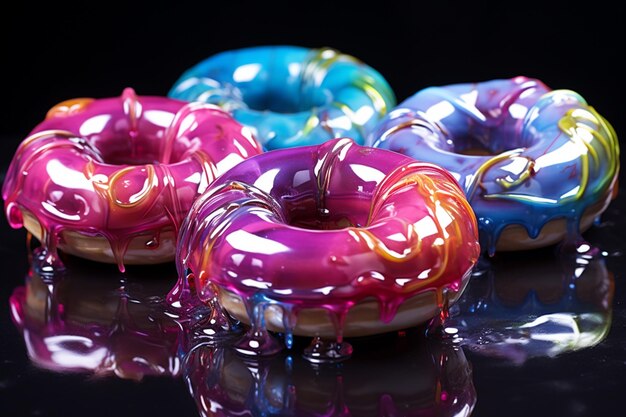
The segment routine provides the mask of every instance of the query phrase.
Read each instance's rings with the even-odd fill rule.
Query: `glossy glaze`
[[[318,146],[272,151],[247,160],[218,179],[194,204],[182,227],[177,256],[179,283],[170,294],[170,302],[179,303],[195,289],[200,300],[208,302],[214,298],[214,285],[239,295],[245,301],[251,323],[262,326],[263,308],[276,302],[283,308],[287,335],[294,328],[300,309],[320,308],[327,311],[334,320],[337,339],[341,340],[344,319],[352,306],[368,298],[378,300],[381,323],[390,323],[402,302],[417,294],[428,291],[436,291],[442,304],[446,290],[460,291],[479,254],[475,218],[459,187],[449,173],[436,166],[417,162],[396,153],[359,146],[349,139],[337,139]]]
[[[64,248],[64,231],[76,232],[85,236],[99,236],[107,239],[116,261],[122,271],[127,244],[135,237],[145,237],[146,248],[155,249],[159,247],[159,235],[163,232],[177,232],[194,199],[219,175],[246,158],[261,152],[260,146],[247,130],[219,108],[201,103],[190,103],[159,97],[137,97],[132,89],[126,89],[121,97],[97,100],[79,99],[63,102],[51,109],[47,116],[19,146],[10,165],[2,191],[7,216],[12,227],[21,228],[25,211],[36,219],[42,227],[43,243],[51,257],[55,256],[57,247]]]
[[[223,52],[209,58],[185,72],[170,91],[169,95],[174,98],[190,101],[196,100],[216,104],[230,111],[239,122],[252,128],[266,149],[273,149],[318,144],[330,139],[344,136],[354,138],[356,142],[362,144],[366,136],[385,113],[395,105],[395,98],[389,85],[378,72],[353,57],[328,48],[315,49],[287,46],[266,46]]]
[[[148,280],[131,272],[124,277],[111,266],[85,262],[75,258],[73,262],[63,275],[57,275],[53,281],[31,269],[26,277],[25,285],[15,289],[9,301],[12,319],[24,340],[28,356],[37,367],[60,373],[84,373],[100,377],[113,376],[125,379],[140,380],[146,376],[178,376],[181,371],[181,362],[178,356],[179,339],[179,327],[173,320],[158,320],[163,304],[156,302],[163,295],[172,279],[154,268],[141,270],[152,274],[152,279]]]
[[[441,345],[407,335],[397,337],[391,335],[381,340],[373,340],[357,346],[358,352],[366,352],[340,366],[315,367],[296,356],[279,355],[261,360],[243,359],[227,348],[208,345],[199,346],[187,355],[184,364],[184,376],[201,416],[225,417],[236,416],[302,416],[319,417],[342,416],[376,417],[391,416],[414,416],[469,417],[476,403],[476,391],[473,384],[471,368],[462,350],[451,345]]]
[[[435,163],[449,170],[461,184],[477,216],[484,246],[493,254],[502,230],[512,224],[523,226],[531,238],[536,238],[545,224],[555,219],[565,218],[570,234],[576,234],[584,211],[599,202],[602,211],[611,199],[619,167],[619,151],[617,137],[610,124],[576,93],[568,90],[551,90],[538,80],[520,77],[512,79],[426,88],[404,101],[389,113],[368,138],[368,143],[376,147],[403,153],[419,160]]]
[[[456,342],[475,353],[520,364],[533,357],[554,357],[562,354],[595,346],[605,339],[611,328],[615,282],[613,275],[606,267],[605,253],[582,241],[577,247],[572,247],[556,256],[550,251],[536,251],[530,263],[527,257],[515,253],[499,255],[486,265],[475,269],[469,288],[451,310],[450,317],[444,324],[445,334],[453,336]]]

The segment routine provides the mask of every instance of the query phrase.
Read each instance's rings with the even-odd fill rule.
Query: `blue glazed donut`
[[[189,101],[200,101],[215,104],[231,112],[239,122],[251,128],[266,150],[318,144],[339,137],[351,137],[360,145],[377,123],[395,103],[394,94],[385,79],[375,70],[353,57],[329,48],[313,49],[288,46],[266,46],[249,48],[223,52],[208,58],[185,72],[175,84],[169,93],[169,97]]]
[[[593,223],[594,219],[605,210],[614,194],[619,165],[619,148],[615,132],[608,122],[584,101],[581,96],[570,90],[551,90],[538,80],[523,77],[478,83],[431,87],[418,92],[390,111],[369,136],[367,144],[380,148],[396,151],[420,160],[435,163],[449,170],[460,183],[478,218],[482,244],[492,255],[497,250],[531,249],[556,243],[569,236],[576,237]]]

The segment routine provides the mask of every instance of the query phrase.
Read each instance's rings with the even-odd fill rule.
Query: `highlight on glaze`
[[[349,139],[337,139],[321,145],[269,152],[245,161],[218,179],[194,204],[181,229],[177,255],[179,282],[169,295],[169,303],[179,308],[195,299],[220,307],[213,301],[228,294],[237,294],[245,305],[256,350],[240,347],[243,354],[264,354],[261,344],[273,344],[266,336],[265,310],[276,305],[282,313],[282,322],[276,330],[284,332],[286,344],[290,346],[293,334],[308,334],[299,328],[298,316],[304,309],[317,309],[328,314],[334,326],[333,338],[341,345],[344,333],[346,317],[354,306],[365,300],[376,300],[379,307],[379,321],[391,331],[399,307],[414,296],[431,291],[436,293],[439,311],[446,309],[447,293],[460,293],[479,254],[475,217],[457,184],[448,172],[434,165],[416,162],[400,154],[359,146]],[[324,349],[326,341],[319,339],[312,344],[315,349]],[[368,330],[358,329],[360,334],[367,334]]]
[[[361,145],[368,134],[387,111],[395,105],[395,97],[389,85],[380,73],[353,57],[329,48],[311,49],[289,46],[263,46],[223,52],[210,57],[185,72],[171,89],[169,96],[178,99],[211,103],[230,111],[238,121],[252,129],[265,148],[269,150],[297,146],[318,144],[334,138],[350,137]]]
[[[208,104],[190,103],[159,97],[137,96],[132,89],[126,89],[120,98],[96,99],[77,99],[64,102],[52,108],[46,117],[19,146],[10,165],[2,191],[7,216],[12,227],[19,228],[25,225],[39,230],[29,230],[43,242],[49,264],[59,263],[56,254],[57,247],[77,255],[98,260],[102,253],[94,253],[84,245],[71,246],[76,236],[107,238],[110,248],[109,259],[123,271],[127,247],[133,239],[145,239],[142,256],[130,263],[155,263],[173,259],[175,252],[174,243],[167,247],[161,243],[163,235],[176,235],[193,201],[219,175],[246,158],[262,151],[249,130],[238,123],[224,111]]]
[[[536,239],[548,221],[565,218],[568,235],[574,236],[591,224],[580,224],[586,213],[600,214],[607,207],[613,195],[619,167],[619,148],[615,130],[578,94],[569,90],[551,90],[538,80],[522,77],[512,79],[426,88],[401,103],[386,116],[369,136],[367,143],[375,147],[396,151],[422,161],[435,163],[449,170],[460,183],[478,218],[483,246],[492,254],[498,249],[510,249],[498,246],[498,239],[505,228],[515,225],[523,227],[531,239]],[[551,244],[560,237],[556,236],[545,241]]]
[[[60,373],[84,373],[99,377],[114,376],[124,379],[140,380],[147,376],[178,376],[182,373],[179,352],[179,326],[172,320],[159,320],[162,303],[154,303],[154,299],[162,296],[170,284],[171,275],[166,277],[154,268],[148,270],[154,279],[146,280],[131,273],[124,276],[126,284],[120,286],[121,273],[114,271],[112,266],[86,263],[76,259],[60,278],[52,280],[31,268],[25,280],[25,285],[15,288],[9,302],[13,321],[24,340],[29,358],[38,367]]]
[[[244,358],[224,346],[203,344],[188,353],[184,362],[184,376],[190,393],[195,400],[200,415],[204,417],[257,416],[418,416],[469,417],[476,403],[477,395],[473,384],[471,367],[461,349],[451,344],[435,343],[428,340],[413,340],[409,335],[397,336],[392,334],[382,340],[371,340],[355,347],[367,354],[354,358],[338,367],[315,367],[300,357],[281,354],[268,358]]]
[[[450,336],[460,345],[480,355],[504,359],[520,365],[532,357],[553,357],[569,352],[592,347],[604,340],[611,326],[613,297],[615,284],[613,274],[606,268],[605,253],[585,242],[581,242],[578,246],[561,253],[555,259],[553,251],[536,251],[532,261],[518,253],[506,253],[494,258],[488,268],[475,268],[471,284],[451,310],[450,316],[444,323],[444,334]]]

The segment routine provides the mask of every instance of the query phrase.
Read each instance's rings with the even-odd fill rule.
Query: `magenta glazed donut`
[[[49,111],[47,116],[18,147],[8,171],[3,189],[6,213],[12,228],[24,227],[41,241],[51,262],[55,259],[57,248],[74,255],[102,262],[116,262],[122,271],[125,264],[147,264],[171,261],[174,257],[177,232],[194,199],[219,175],[246,158],[261,152],[261,147],[247,129],[217,107],[158,97],[138,97],[132,89],[126,89],[121,97],[96,100],[90,99],[76,99],[60,103]]]
[[[275,331],[328,338],[374,334],[413,326],[436,316],[446,302],[454,302],[460,294],[479,255],[476,219],[462,191],[448,172],[434,165],[417,162],[398,153],[359,146],[349,139],[336,139],[321,145],[272,151],[246,160],[218,179],[194,204],[182,227],[177,256],[180,284],[170,294],[170,301],[194,288],[202,301],[208,302],[217,293],[221,306],[240,320]]]

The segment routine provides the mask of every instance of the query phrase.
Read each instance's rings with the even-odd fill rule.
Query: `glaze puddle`
[[[303,358],[314,364],[325,363],[334,363],[349,359],[353,352],[353,348],[351,344],[345,341],[328,341],[316,336],[307,348],[303,352]]]

